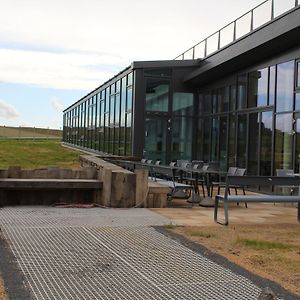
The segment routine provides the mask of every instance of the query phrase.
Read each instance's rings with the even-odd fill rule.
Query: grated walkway
[[[170,299],[257,299],[261,290],[247,279],[232,272],[222,267],[158,232],[150,226],[168,224],[169,220],[145,209],[130,209],[126,210],[118,209],[65,209],[38,207],[8,207],[0,210],[0,225],[6,238],[9,242],[15,256],[31,290],[34,299]]]

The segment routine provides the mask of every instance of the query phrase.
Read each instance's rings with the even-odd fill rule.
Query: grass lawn
[[[70,168],[76,168],[80,167],[79,160],[80,153],[77,151],[73,151],[66,148],[62,147],[59,140],[0,140],[0,169],[6,169],[10,166],[20,166],[25,169],[43,168],[49,166],[54,166]]]
[[[288,290],[300,295],[300,225],[275,224],[277,225],[246,225],[232,226],[188,227],[177,227],[167,226],[167,229],[181,234],[195,242],[203,245],[212,251],[221,255],[233,262],[252,272],[276,282]]]

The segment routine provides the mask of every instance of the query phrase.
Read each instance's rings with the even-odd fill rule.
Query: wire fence
[[[45,128],[29,127],[20,126],[18,127],[0,126],[0,139],[62,139],[62,130],[56,129]]]

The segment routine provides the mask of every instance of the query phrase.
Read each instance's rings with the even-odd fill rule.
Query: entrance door
[[[164,164],[170,161],[170,150],[171,140],[170,136],[171,130],[171,120],[163,117],[147,117],[145,121],[145,143],[144,156],[146,159],[150,159],[154,162],[160,160]]]

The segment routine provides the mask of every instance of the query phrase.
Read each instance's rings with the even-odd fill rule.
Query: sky
[[[112,0],[0,0],[1,7],[0,18],[0,126],[30,126],[48,128],[62,128],[62,111],[70,105],[135,61],[142,60],[167,60],[172,59],[198,42],[262,2],[262,0],[219,0],[215,1],[199,0]]]

